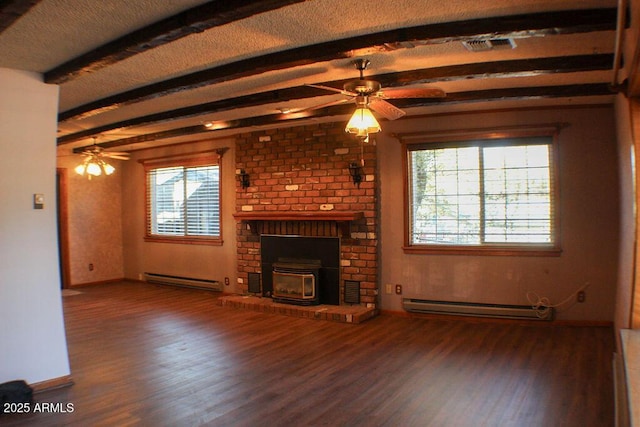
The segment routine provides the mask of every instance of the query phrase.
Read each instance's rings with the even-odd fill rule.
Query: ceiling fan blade
[[[388,88],[390,89],[385,89],[378,95],[385,99],[415,98],[438,98],[445,97],[446,93],[442,90],[438,88],[416,88],[412,89],[408,88]]]
[[[299,109],[292,111],[292,113],[297,113],[316,110],[327,107],[337,105],[348,103],[354,101],[351,99],[342,99],[334,101],[333,101],[317,105],[310,107]]]
[[[123,156],[114,154],[104,154],[103,157],[107,157],[112,159],[123,160],[127,160],[131,159],[127,156]]]
[[[357,96],[357,93],[351,92],[344,90],[322,85],[311,84],[307,84],[304,86],[307,86],[325,90],[334,92],[342,94],[346,96]]]
[[[378,98],[375,98],[370,101],[369,106],[370,108],[384,117],[389,120],[394,120],[399,118],[407,114],[402,110],[396,107],[388,102]]]
[[[123,152],[109,151],[103,151],[103,154],[110,155],[128,156],[131,155],[127,152]]]

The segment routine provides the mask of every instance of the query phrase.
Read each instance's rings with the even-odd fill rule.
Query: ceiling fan
[[[85,157],[83,162],[74,169],[79,175],[86,175],[90,180],[92,176],[99,176],[103,174],[110,175],[115,171],[114,167],[105,161],[105,159],[129,160],[129,153],[125,152],[110,152],[106,151],[101,147],[96,144],[94,138],[94,145],[91,146],[84,149],[80,154]]]
[[[395,120],[405,115],[405,112],[385,100],[388,99],[413,98],[437,98],[446,96],[445,92],[438,88],[416,88],[412,89],[402,88],[391,88],[382,90],[381,84],[377,81],[364,78],[364,71],[369,66],[370,61],[366,59],[358,59],[353,62],[360,75],[358,79],[345,83],[342,90],[324,85],[308,84],[307,86],[313,87],[339,93],[346,96],[347,98],[309,108],[312,110],[322,108],[329,106],[342,104],[354,101],[359,109],[371,109],[385,118],[389,120]]]
[[[105,151],[105,149],[94,143],[94,145],[88,147],[83,150],[80,154],[84,156],[96,158],[110,158],[118,160],[129,160],[130,153],[124,152],[119,152]]]

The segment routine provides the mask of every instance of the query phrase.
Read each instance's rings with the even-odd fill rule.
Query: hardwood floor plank
[[[218,306],[216,293],[122,281],[83,289],[80,294],[62,298],[74,386],[36,394],[36,402],[73,403],[74,412],[0,415],[2,426],[257,426],[513,426],[612,426],[614,405],[611,360],[614,349],[613,330],[607,327],[577,327],[471,321],[460,319],[408,318],[390,315],[379,316],[357,325],[307,319]]]

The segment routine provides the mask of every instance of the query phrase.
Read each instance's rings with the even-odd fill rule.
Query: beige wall
[[[132,159],[126,162],[122,169],[122,213],[124,268],[124,277],[139,280],[142,274],[147,272],[220,281],[224,283],[225,276],[230,279],[230,285],[224,288],[226,292],[235,292],[236,274],[236,225],[233,216],[235,209],[235,189],[234,139],[208,141],[191,144],[135,152]],[[225,147],[230,148],[223,154],[221,168],[222,230],[223,246],[216,246],[144,242],[145,226],[144,173],[143,166],[136,160],[154,158],[181,153],[195,152]]]
[[[384,131],[377,140],[381,205],[380,222],[380,307],[385,310],[402,311],[401,296],[384,294],[386,283],[404,285],[404,296],[428,299],[508,304],[527,304],[526,292],[533,291],[555,303],[562,301],[586,283],[590,282],[585,303],[572,305],[557,315],[560,320],[613,321],[618,279],[619,224],[620,220],[618,166],[614,107],[608,106],[456,115],[385,122]],[[558,257],[530,257],[414,255],[403,254],[403,211],[402,176],[400,143],[389,135],[393,132],[460,129],[462,122],[466,129],[499,127],[529,124],[545,124],[559,122],[570,124],[561,131],[559,140],[560,168],[562,255]],[[235,139],[231,138],[186,145],[135,152],[132,160],[122,163],[118,171],[122,185],[121,211],[122,217],[123,275],[138,280],[143,272],[150,272],[224,281],[225,276],[230,278],[230,286],[224,289],[228,292],[240,292],[241,288],[236,286],[237,272],[235,221]],[[159,157],[171,154],[228,146],[222,161],[223,246],[184,245],[144,242],[144,172],[137,159]],[[114,269],[112,278],[120,278],[119,273]],[[77,264],[84,269],[85,260]],[[114,195],[104,199],[118,198]]]
[[[585,304],[577,304],[558,314],[557,318],[570,320],[613,321],[617,270],[619,209],[616,140],[613,107],[590,108],[582,109],[556,109],[442,116],[385,123],[385,133],[378,139],[381,191],[381,285],[383,292],[387,283],[404,285],[404,297],[439,300],[522,305],[527,304],[526,292],[533,291],[557,304],[588,282],[592,285],[587,289]],[[559,135],[561,239],[563,251],[561,257],[524,257],[441,255],[411,255],[403,253],[403,210],[396,208],[403,205],[403,177],[401,165],[402,154],[400,143],[388,134],[392,132],[486,128],[536,124],[559,123],[570,123]],[[388,310],[402,310],[401,296],[381,293],[382,307]]]
[[[70,286],[101,282],[123,278],[122,210],[121,201],[123,161],[109,161],[116,169],[113,175],[96,177],[90,180],[75,173],[73,169],[82,162],[82,156],[70,154],[58,156],[58,167],[67,169],[66,182],[68,197],[67,203],[68,211],[69,268]]]
[[[616,298],[615,319],[617,347],[621,351],[619,330],[625,328],[638,328],[640,324],[640,289],[637,285],[639,274],[638,263],[640,252],[637,248],[638,226],[637,208],[638,204],[638,183],[640,178],[637,172],[639,153],[638,139],[640,135],[640,110],[638,81],[640,58],[640,52],[638,45],[640,30],[640,2],[633,0],[629,2],[627,18],[631,21],[623,35],[622,51],[623,67],[615,78],[615,83],[625,83],[627,94],[635,97],[627,98],[619,94],[616,100],[616,120],[619,151],[620,188],[621,200],[620,206],[621,218],[620,251],[618,285]]]
[[[634,213],[635,217],[635,257],[633,281],[630,285],[631,293],[629,304],[631,307],[631,328],[636,329],[640,328],[640,286],[637,285],[640,283],[640,252],[637,248],[638,242],[638,233],[640,229],[638,224],[639,218],[637,213],[637,209],[640,198],[638,190],[640,177],[636,174],[635,185],[635,209]],[[634,98],[629,101],[630,109],[631,130],[633,142],[633,148],[637,166],[637,160],[640,156],[640,99]]]
[[[635,200],[634,181],[636,180],[633,156],[634,146],[631,128],[631,112],[628,100],[623,95],[618,95],[615,108],[616,112],[616,118],[619,159],[620,207],[620,243],[615,318],[615,325],[617,330],[630,327],[632,294],[634,277],[635,231]]]

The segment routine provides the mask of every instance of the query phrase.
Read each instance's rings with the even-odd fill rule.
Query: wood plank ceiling
[[[491,1],[454,0],[442,2],[371,0],[367,2],[336,0],[169,1],[86,0],[82,2],[59,0],[11,0],[0,3],[0,66],[42,73],[46,82],[60,85],[59,148],[79,150],[97,140],[102,147],[128,150],[237,133],[247,129],[284,126],[310,122],[345,120],[354,107],[351,103],[295,112],[344,97],[307,84],[341,87],[358,76],[352,60],[363,57],[372,61],[364,76],[380,81],[383,88],[441,87],[446,93],[445,98],[410,98],[389,100],[409,116],[466,110],[611,103],[626,77],[618,68],[623,58],[615,55],[622,15],[615,0]],[[502,43],[488,50],[470,51],[465,43],[489,47],[498,38]]]

